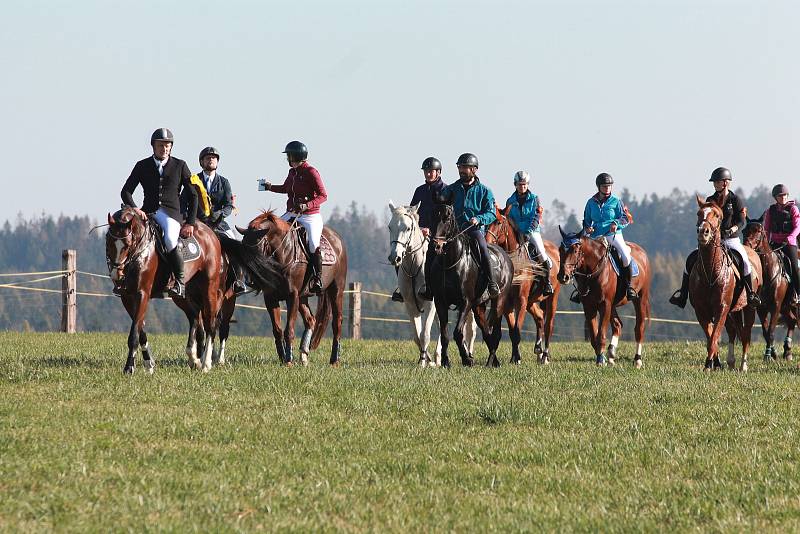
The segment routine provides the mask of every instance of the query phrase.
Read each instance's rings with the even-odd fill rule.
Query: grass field
[[[632,346],[622,343],[618,367],[597,369],[587,343],[556,344],[552,366],[533,364],[532,345],[525,344],[521,367],[418,369],[411,342],[345,341],[341,369],[327,367],[329,340],[314,354],[309,368],[278,367],[271,339],[233,337],[228,346],[229,364],[206,375],[188,370],[183,354],[183,336],[154,336],[150,339],[159,365],[154,375],[122,376],[126,336],[102,334],[1,334],[0,342],[0,530],[167,530],[236,531],[267,530],[422,531],[655,530],[800,531],[800,464],[798,460],[798,408],[800,376],[793,364],[764,364],[755,350],[750,373],[700,372],[704,351],[700,344],[647,344],[643,371],[632,369]]]

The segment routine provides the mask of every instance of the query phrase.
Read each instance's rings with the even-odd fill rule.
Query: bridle
[[[147,221],[143,221],[144,233],[136,242],[131,244],[130,248],[135,249],[130,253],[126,257],[122,262],[117,262],[106,256],[109,273],[113,270],[117,270],[120,274],[119,282],[123,281],[125,277],[125,272],[130,264],[136,261],[147,252],[152,241],[153,235],[152,230]],[[107,235],[107,239],[110,238],[115,242],[123,241],[133,234],[132,224],[124,235],[115,234],[113,226],[110,226]]]
[[[709,221],[707,219],[709,213],[706,213],[700,222],[699,220],[698,229],[702,223],[706,223],[711,229],[712,236],[719,237],[719,240],[714,239],[709,243],[702,245],[707,248],[709,244],[713,247],[712,259],[711,257],[712,267],[716,262],[716,258],[719,252],[718,252],[723,246],[721,239],[720,228],[720,224],[714,225]],[[710,287],[712,287],[718,284],[722,278],[724,272],[727,272],[727,262],[725,262],[724,269],[720,269],[715,278],[711,280],[701,256],[699,262],[705,278]],[[698,249],[700,245],[698,241]],[[726,259],[724,255],[722,259]],[[727,261],[730,261],[729,256]]]
[[[572,267],[572,273],[576,278],[579,276],[588,280],[598,275],[605,264],[609,255],[610,247],[603,236],[604,252],[595,269],[588,273],[585,273],[578,270],[584,263],[585,254],[583,250],[583,241],[579,242],[578,250],[575,261],[570,263],[563,263],[564,267]],[[587,239],[591,239],[588,236]]]
[[[415,229],[419,227],[416,221],[411,215],[405,213],[400,213],[401,216],[408,217],[411,221],[411,227],[408,233],[408,237],[405,241],[395,240],[390,240],[390,245],[397,244],[401,245],[403,249],[403,256],[413,254],[422,249],[428,240],[428,237],[423,237],[418,247],[412,247],[411,243],[415,234]]]

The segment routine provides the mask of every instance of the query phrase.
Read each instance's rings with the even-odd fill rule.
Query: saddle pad
[[[194,261],[200,257],[200,249],[199,244],[194,236],[187,239],[179,238],[177,247],[180,252],[184,262]]]
[[[333,265],[336,263],[337,257],[335,252],[326,237],[322,234],[319,248],[321,252],[322,262],[323,265]]]
[[[634,258],[631,258],[631,274],[632,278],[639,276],[639,268]],[[620,274],[620,269],[616,259],[615,259],[613,255],[610,255],[612,266],[615,272],[619,276]]]

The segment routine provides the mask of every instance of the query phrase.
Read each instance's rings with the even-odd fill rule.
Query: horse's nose
[[[389,260],[393,265],[398,266],[400,265],[401,261],[400,257],[396,256],[389,256]]]

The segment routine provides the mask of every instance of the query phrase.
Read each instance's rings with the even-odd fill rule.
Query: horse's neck
[[[409,245],[411,248],[412,252],[403,255],[403,262],[407,268],[416,269],[424,265],[426,252],[425,239],[421,231],[416,227],[410,239]]]
[[[607,249],[602,249],[597,245],[595,241],[589,241],[583,248],[583,271],[587,273],[592,273],[598,269],[603,261],[607,253]],[[587,260],[590,258],[595,260],[591,265]]]
[[[273,250],[274,257],[282,264],[287,265],[294,260],[295,254],[295,247],[299,244],[295,234],[291,229],[284,230],[276,226],[274,234],[269,241]]]
[[[711,272],[719,272],[725,267],[724,254],[719,236],[717,236],[712,242],[706,245],[698,244],[698,250],[700,255],[700,259],[703,264],[705,269]]]

